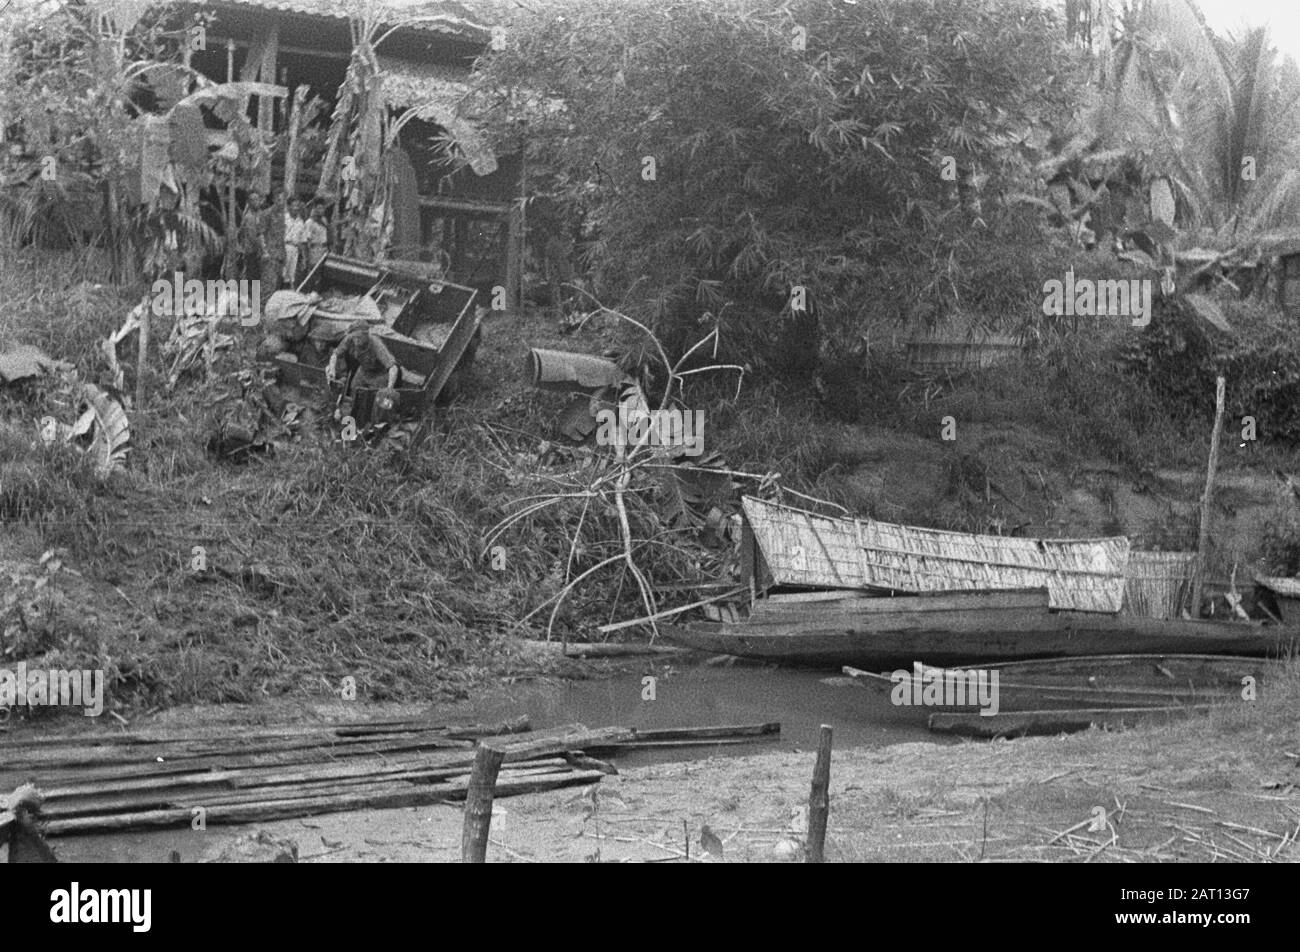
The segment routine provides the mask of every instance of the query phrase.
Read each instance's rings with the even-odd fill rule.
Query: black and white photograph
[[[45,865],[28,919],[149,933],[169,882],[238,883],[227,864],[327,865],[342,889],[360,864],[931,864],[936,890],[1066,902],[1062,866],[1090,866],[1089,922],[1110,932],[1198,928],[1241,937],[1271,866],[1300,858],[1300,6],[1283,0],[0,0],[0,861]]]

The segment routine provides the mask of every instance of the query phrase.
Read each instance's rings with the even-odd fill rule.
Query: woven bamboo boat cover
[[[1055,609],[1116,613],[1123,607],[1130,546],[1128,538],[1054,540],[969,534],[858,519],[827,517],[789,506],[746,497],[741,502],[755,548],[756,584],[841,589],[870,589],[912,594],[953,591],[1048,588],[1051,607]]]

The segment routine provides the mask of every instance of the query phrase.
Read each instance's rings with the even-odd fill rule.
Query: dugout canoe
[[[1209,710],[1208,706],[1184,706],[1159,708],[1116,709],[1112,708],[1016,712],[1001,712],[991,716],[962,712],[939,712],[929,716],[928,727],[931,732],[986,739],[1026,736],[1051,735],[1081,731],[1094,727],[1113,729],[1132,727],[1141,724],[1166,722]]]
[[[1289,627],[1234,621],[1159,619],[1101,613],[1051,610],[1044,589],[1021,591],[979,592],[789,603],[764,611],[755,610],[742,622],[696,622],[661,627],[662,636],[671,643],[708,652],[787,663],[838,668],[847,665],[868,670],[911,666],[917,659],[943,666],[1102,655],[1190,654],[1259,657],[1281,655],[1300,647],[1300,632]]]
[[[892,700],[902,699],[900,706],[912,707],[919,677],[921,690],[931,684],[931,698],[939,703],[915,705],[918,715],[946,711],[975,711],[980,708],[976,697],[972,696],[970,674],[984,677],[987,685],[992,686],[991,674],[997,672],[997,708],[1001,711],[1161,707],[1191,705],[1240,698],[1244,690],[1257,687],[1266,678],[1273,663],[1263,659],[1233,656],[1149,654],[1077,657],[946,668],[923,665],[891,672],[874,673],[847,666],[843,672],[872,692]]]

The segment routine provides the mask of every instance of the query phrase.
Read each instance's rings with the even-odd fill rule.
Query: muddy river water
[[[616,761],[629,766],[709,755],[742,755],[760,746],[805,749],[814,748],[820,724],[833,726],[835,748],[873,747],[918,740],[937,741],[910,712],[892,707],[887,699],[867,691],[833,669],[810,669],[736,664],[732,666],[684,666],[660,667],[587,680],[515,684],[506,696],[487,695],[469,704],[476,720],[493,721],[517,714],[528,714],[535,729],[577,722],[593,727],[615,725],[639,728],[667,728],[781,722],[780,737],[753,744],[699,748],[645,750],[621,753]]]

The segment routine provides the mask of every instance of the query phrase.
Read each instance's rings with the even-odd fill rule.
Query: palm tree
[[[1230,240],[1238,231],[1257,232],[1296,218],[1300,207],[1300,77],[1293,61],[1280,62],[1264,25],[1237,37],[1216,37],[1193,0],[1066,0],[1067,35],[1088,47],[1093,57],[1092,92],[1068,152],[1070,157],[1127,152],[1151,181],[1164,176],[1176,197],[1179,223]]]
[[[1205,226],[1233,238],[1238,232],[1257,233],[1300,220],[1300,77],[1292,60],[1279,61],[1265,25],[1216,42],[1229,86],[1226,99],[1193,110],[1189,124],[1189,178],[1201,211],[1200,219]]]

